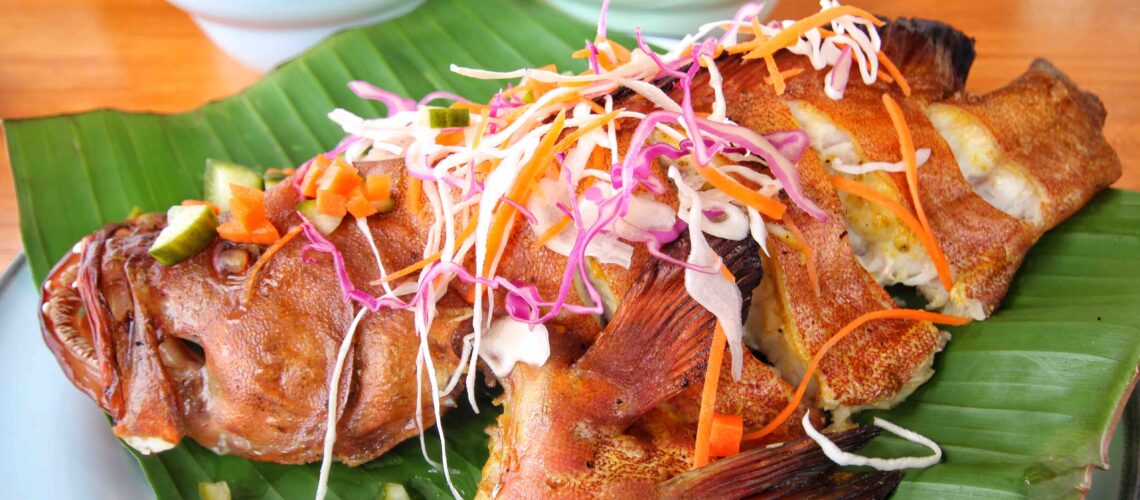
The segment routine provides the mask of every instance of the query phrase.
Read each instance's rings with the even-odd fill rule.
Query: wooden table
[[[230,95],[253,83],[260,75],[225,56],[208,41],[186,15],[160,0],[5,0],[0,6],[0,117],[8,119],[50,115],[106,107],[145,111],[174,112],[190,109],[210,100]],[[853,4],[882,15],[935,18],[952,24],[977,38],[977,57],[968,88],[979,93],[1001,86],[1021,73],[1035,56],[1047,57],[1084,87],[1100,95],[1109,111],[1106,134],[1124,162],[1125,172],[1117,187],[1140,189],[1140,72],[1140,2],[1129,0],[1000,0],[949,2],[941,0],[849,0]],[[5,266],[20,249],[16,203],[6,150],[0,140],[0,266]],[[784,0],[774,13],[779,18],[801,17],[818,9],[815,0]]]

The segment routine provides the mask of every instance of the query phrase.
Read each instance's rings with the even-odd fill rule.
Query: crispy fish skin
[[[218,452],[283,463],[303,463],[319,459],[325,425],[328,390],[335,355],[353,317],[353,308],[341,299],[338,284],[326,256],[313,256],[318,263],[297,272],[303,240],[291,240],[258,274],[248,302],[243,303],[247,274],[232,274],[214,265],[220,252],[244,252],[251,263],[261,249],[219,241],[181,265],[164,267],[146,253],[161,224],[146,226],[131,223],[110,226],[87,240],[78,262],[86,316],[72,323],[73,329],[101,331],[92,341],[101,353],[94,358],[105,369],[97,387],[88,386],[115,421],[115,432],[141,451],[159,451],[174,445],[185,435]],[[372,458],[416,432],[411,420],[415,413],[416,390],[414,362],[418,346],[409,312],[387,310],[368,315],[361,325],[341,381],[337,407],[341,437],[334,451],[340,460],[356,464]],[[445,309],[430,336],[430,346],[440,374],[449,374],[456,361],[452,345],[455,314]],[[366,271],[368,252],[358,257],[344,256],[360,275],[376,277]],[[355,234],[346,231],[329,237],[344,249],[364,243],[351,241]],[[66,293],[71,284],[50,282],[48,293]]]
[[[1043,196],[1042,222],[1034,231],[1038,236],[1075,213],[1097,193],[1107,187],[1121,176],[1122,166],[1117,155],[1104,137],[1102,131],[1107,113],[1101,101],[1094,94],[1082,90],[1066,75],[1045,59],[1036,59],[1027,71],[1005,87],[981,96],[958,95],[941,103],[957,106],[982,121],[998,143],[1003,153],[1024,169],[1040,188]]]
[[[647,263],[595,344],[579,359],[571,363],[553,359],[540,368],[519,364],[502,382],[504,412],[491,432],[491,455],[485,467],[479,496],[563,498],[626,496],[638,493],[654,494],[659,483],[690,467],[698,393],[716,318],[690,298],[684,288],[684,269],[659,260]],[[742,381],[730,384],[718,396],[717,408],[730,413],[739,406],[761,409],[744,411],[750,427],[763,425],[790,400],[790,388],[768,367],[749,355]],[[739,243],[715,239],[714,248],[734,250],[720,252],[746,297],[759,280],[757,245],[749,240]],[[670,255],[683,258],[688,250],[688,240],[684,236],[666,248]]]
[[[753,299],[748,321],[752,344],[763,352],[789,381],[799,382],[805,366],[832,334],[864,313],[897,307],[888,293],[860,266],[847,239],[843,207],[817,155],[809,149],[797,165],[805,194],[830,216],[821,222],[790,203],[784,221],[770,222],[770,226],[785,227],[789,221],[807,241],[799,242],[793,233],[770,231],[767,256],[763,258],[765,276]],[[948,337],[927,322],[896,320],[870,323],[860,328],[824,358],[814,379],[816,405],[828,409],[875,406],[885,406],[906,395],[929,377],[934,354],[942,348]],[[770,87],[754,85],[767,74],[764,66],[726,57],[717,63],[723,76],[730,120],[760,133],[794,129],[796,124],[783,98],[776,96]],[[712,99],[705,79],[694,82],[694,101],[705,107]],[[802,246],[810,247],[819,289],[810,281],[808,265]]]
[[[304,263],[304,236],[288,241],[254,276],[249,269],[266,249],[218,240],[189,260],[170,267],[160,265],[146,251],[166,222],[162,214],[150,214],[122,224],[113,224],[85,239],[81,251],[65,257],[44,283],[43,338],[77,387],[91,396],[115,421],[115,433],[142,452],[156,452],[172,447],[185,435],[220,453],[283,463],[305,463],[320,459],[327,417],[328,391],[336,355],[358,307],[344,301],[329,255],[310,252],[311,263]],[[352,465],[369,461],[416,432],[417,395],[426,427],[435,421],[428,384],[417,387],[415,365],[419,345],[410,311],[381,310],[364,315],[348,354],[338,388],[336,459]],[[395,211],[366,221],[388,273],[419,262],[433,216],[424,202],[420,214],[411,212],[402,162],[359,162],[361,174],[388,173],[394,176]],[[501,277],[534,284],[543,298],[557,295],[566,258],[534,243],[534,236],[524,224],[517,224],[502,261]],[[446,381],[456,368],[462,336],[471,331],[471,306],[462,298],[470,287],[457,283],[440,302],[428,341],[438,380]],[[339,248],[355,287],[375,295],[383,293],[372,249],[361,231],[349,219],[327,237]],[[551,323],[560,352],[575,359],[592,343],[602,324],[587,315],[562,314]],[[294,188],[284,183],[266,193],[267,214],[281,233],[301,222],[294,208],[300,200]],[[620,296],[630,287],[633,273],[617,266],[605,266],[604,285]],[[227,270],[218,264],[224,254],[246,261],[243,269]],[[457,391],[442,397],[442,411],[454,406]],[[633,270],[648,260],[643,250],[633,256]],[[567,302],[581,304],[580,298],[572,292]]]

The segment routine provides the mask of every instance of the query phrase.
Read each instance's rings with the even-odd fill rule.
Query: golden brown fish
[[[699,386],[716,319],[684,292],[683,269],[656,261],[647,263],[595,344],[576,362],[552,361],[541,367],[518,365],[504,381],[504,412],[492,432],[491,455],[485,467],[479,497],[528,498],[600,498],[644,495],[672,498],[736,498],[766,493],[795,494],[802,487],[879,497],[890,493],[901,476],[877,475],[873,478],[834,476],[835,484],[823,479],[835,465],[823,456],[815,467],[804,457],[821,454],[817,446],[805,438],[777,448],[760,448],[691,472],[697,405],[691,387]],[[748,430],[766,424],[790,399],[790,388],[769,368],[748,354],[742,379],[735,383],[726,375],[716,405],[718,411],[742,415]],[[713,243],[746,297],[760,278],[758,247],[750,239],[743,244],[714,239]],[[781,440],[800,435],[797,417],[772,438]],[[670,244],[669,253],[676,256],[688,253],[687,239]],[[764,464],[781,469],[768,473]],[[874,432],[865,428],[853,432]]]
[[[804,367],[836,331],[864,313],[896,307],[882,284],[916,285],[937,309],[981,319],[998,305],[1030,244],[1119,175],[1120,163],[1099,133],[1105,114],[1098,101],[1043,62],[1005,89],[980,97],[961,93],[973,53],[971,40],[942,24],[901,19],[883,29],[884,52],[896,61],[913,85],[910,97],[887,83],[848,86],[844,100],[832,101],[823,92],[824,73],[783,51],[773,61],[783,69],[802,69],[781,96],[763,83],[766,66],[731,55],[718,59],[730,120],[760,134],[804,128],[813,143],[797,163],[805,195],[829,217],[816,219],[781,194],[789,210],[781,220],[769,220],[768,255],[739,273],[767,271],[752,304],[753,339],[779,373],[745,352],[743,378],[733,382],[724,370],[717,409],[744,416],[749,429],[766,424],[790,399],[788,382],[803,378]],[[44,283],[44,337],[72,381],[113,417],[117,434],[144,453],[167,449],[186,435],[217,451],[290,464],[320,459],[331,383],[339,381],[333,421],[337,422],[336,458],[353,465],[373,458],[417,432],[416,414],[432,424],[431,387],[415,373],[422,344],[436,364],[430,375],[444,382],[458,368],[464,335],[471,331],[470,285],[455,283],[444,293],[425,343],[415,336],[412,312],[386,309],[364,315],[340,379],[334,375],[334,360],[357,311],[344,297],[328,255],[309,252],[315,263],[305,264],[304,238],[287,241],[271,259],[262,246],[217,241],[187,261],[165,268],[145,253],[164,222],[162,216],[149,215],[104,229],[82,240]],[[592,276],[624,313],[609,323],[584,315],[561,314],[551,322],[551,359],[541,368],[520,364],[504,381],[507,408],[484,483],[494,488],[655,488],[688,467],[691,438],[678,430],[694,428],[699,383],[713,317],[686,297],[679,269],[652,259],[638,246],[628,267],[594,264]],[[933,357],[949,337],[925,321],[887,320],[862,326],[829,353],[813,376],[815,399],[807,405],[833,410],[838,421],[857,408],[892,406],[930,376]],[[856,180],[913,212],[904,173],[843,173],[842,165],[900,161],[899,138],[881,103],[884,93],[899,101],[918,148],[930,148],[930,157],[918,171],[919,198],[951,270],[951,288],[941,290],[934,262],[917,234],[885,208],[834,188],[837,179]],[[366,226],[387,269],[404,269],[425,258],[428,228],[435,216],[426,203],[408,202],[412,180],[403,161],[357,162],[359,172],[392,174],[395,212],[367,218]],[[496,277],[533,285],[541,297],[554,297],[563,286],[566,258],[536,243],[540,237],[523,223],[508,232]],[[357,287],[371,295],[381,294],[380,271],[362,229],[345,222],[329,235]],[[267,215],[280,233],[298,226],[298,192],[284,182],[266,194]],[[711,111],[708,71],[701,71],[692,86],[697,112]],[[647,100],[618,91],[615,105],[632,110],[653,108]],[[677,209],[677,191],[668,184],[656,200]],[[631,129],[618,120],[618,151],[627,151]],[[760,258],[753,246],[749,256],[734,253],[726,262]],[[444,395],[442,411],[453,405],[459,390]],[[622,453],[646,453],[646,460],[628,461]],[[567,302],[581,306],[585,300],[572,293]],[[657,161],[657,177],[664,179],[665,162]]]
[[[336,354],[357,311],[344,300],[329,256],[309,251],[313,264],[303,262],[305,237],[291,239],[256,272],[252,270],[267,248],[218,240],[192,258],[171,267],[161,265],[146,252],[165,222],[163,214],[149,214],[121,224],[112,224],[84,239],[55,268],[43,285],[43,335],[64,371],[78,388],[92,397],[115,421],[115,433],[144,454],[169,449],[185,435],[216,452],[284,463],[303,463],[319,460],[326,427],[329,390]],[[415,422],[418,396],[426,429],[435,420],[426,376],[417,395],[416,359],[419,346],[410,311],[385,309],[364,315],[343,371],[338,390],[336,459],[352,465],[373,459],[419,430]],[[411,212],[408,203],[396,203],[396,211],[367,219],[382,259],[389,269],[401,269],[420,260],[430,214]],[[431,330],[429,346],[438,379],[445,383],[457,367],[460,339],[471,330],[471,306],[463,299],[470,287],[459,284],[438,303],[439,314]],[[554,296],[561,285],[565,257],[533,244],[533,234],[519,230],[504,254],[501,276],[535,285],[544,297]],[[381,293],[378,270],[367,239],[350,221],[328,236],[340,251],[356,286],[370,293]],[[551,323],[560,344],[582,351],[591,344],[602,324],[587,315],[564,315]],[[282,234],[299,223],[297,192],[285,182],[266,193],[267,214]],[[400,162],[357,163],[362,173],[387,172],[395,175],[394,198],[399,202],[406,195],[404,170]],[[630,271],[604,264],[603,287],[620,297],[631,284]],[[458,390],[444,396],[441,411],[453,407]],[[634,271],[648,259],[643,250],[633,255]],[[582,303],[575,294],[569,303]]]

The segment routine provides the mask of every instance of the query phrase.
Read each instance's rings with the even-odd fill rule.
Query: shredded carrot
[[[701,402],[699,411],[697,432],[694,452],[693,469],[698,468],[708,463],[710,455],[710,443],[712,435],[712,420],[715,415],[715,406],[719,380],[727,339],[721,323],[717,321],[714,329],[714,333],[701,394]],[[735,282],[735,277],[727,267],[722,264],[720,268],[721,273],[730,281]]]
[[[456,102],[449,106],[452,109],[466,109],[474,113],[479,113],[489,108],[485,105],[468,102]]]
[[[882,319],[905,319],[957,326],[968,323],[970,319],[925,311],[909,309],[887,309],[867,313],[857,318],[845,326],[820,347],[808,364],[800,382],[787,406],[770,422],[764,427],[757,431],[744,435],[742,440],[754,440],[764,437],[778,429],[795,412],[803,398],[822,359],[830,350],[848,335],[867,322]]]
[[[801,74],[805,71],[802,67],[798,67],[785,70],[779,71],[779,77],[785,81],[791,78]],[[772,85],[773,83],[771,76],[767,76],[763,78],[766,85],[767,84]]]
[[[441,252],[437,252],[413,264],[395,272],[389,274],[379,281],[381,283],[387,283],[405,276],[425,267],[430,264],[440,259],[442,255],[442,250]]]
[[[463,129],[455,130],[442,132],[437,135],[435,140],[436,144],[444,146],[462,146],[465,142],[465,135]]]
[[[601,40],[596,40],[594,44],[599,45],[603,43],[607,43],[613,51],[618,63],[625,63],[630,61],[632,57],[631,51],[621,44],[609,39],[605,39]]]
[[[809,280],[815,291],[817,297],[821,295],[821,291],[820,284],[815,263],[813,250],[800,230],[790,219],[784,221],[785,226],[799,242],[800,250],[804,257]]]
[[[583,99],[583,102],[587,103],[595,113],[602,114],[606,114],[605,108],[592,99]]]
[[[708,465],[710,454],[711,425],[714,412],[721,367],[727,342],[726,336],[720,323],[716,323],[709,358],[706,367],[705,377],[702,389],[695,448],[693,462],[693,469]]]
[[[287,168],[270,168],[266,169],[265,174],[269,175],[272,174],[276,174],[280,175],[289,176],[294,173],[294,168],[289,167]]]
[[[603,114],[594,120],[582,126],[578,127],[575,131],[568,134],[562,139],[555,144],[554,149],[554,153],[562,152],[574,145],[582,136],[612,121],[622,110],[619,109]]]
[[[775,220],[780,220],[786,211],[787,206],[778,201],[763,195],[749,188],[711,166],[696,168],[703,178],[714,187],[740,202]]]
[[[882,52],[878,52],[877,57],[882,67],[886,69],[891,78],[896,82],[905,96],[909,97],[911,94],[911,89],[908,82],[891,60]]]
[[[548,132],[542,139],[528,163],[521,168],[514,183],[505,195],[512,200],[525,200],[529,198],[530,191],[541,170],[549,166],[553,156],[555,141],[560,134],[565,123],[565,110],[561,110],[557,116]],[[487,248],[490,254],[497,253],[506,241],[508,229],[512,224],[517,211],[512,205],[502,203],[495,215],[488,233]],[[491,258],[484,262],[483,276],[489,274],[495,259]]]
[[[247,276],[241,303],[244,305],[250,300],[259,272],[273,256],[291,240],[301,232],[301,226],[294,226],[287,231],[283,236],[266,249],[252,267]]]
[[[911,134],[902,111],[896,101],[887,94],[883,94],[883,100],[899,137],[900,148],[906,168],[906,177],[915,210],[921,225],[928,235],[931,245],[931,257],[937,270],[941,281],[946,290],[950,290],[953,285],[950,267],[924,212],[919,193],[916,153]]]
[[[568,216],[564,215],[563,218],[551,226],[537,238],[534,244],[534,248],[540,248],[557,235],[561,233],[573,220]]]
[[[742,443],[743,431],[743,417],[738,415],[727,415],[714,412],[710,426],[709,455],[717,457],[728,457],[738,454]]]
[[[766,80],[770,79],[775,91],[776,95],[783,95],[786,89],[786,85],[772,54],[768,54],[763,56],[769,75]],[[756,35],[756,41],[763,43],[767,39],[760,27],[758,17],[752,19],[753,28]]]
[[[884,71],[879,71],[875,74],[877,74],[877,78],[885,83],[890,84],[894,83],[896,81],[891,77]]]
[[[548,106],[574,100],[580,98],[579,94],[576,90],[575,92],[570,92],[559,97],[551,99],[547,104]],[[509,123],[513,122],[529,109],[529,106],[525,106],[514,109],[504,116],[505,121]]]
[[[442,257],[442,251],[433,254],[407,267],[392,273],[379,280],[374,280],[371,284],[377,285],[390,282],[412,273],[438,260]],[[463,233],[461,233],[457,240],[457,244],[460,244],[472,235],[475,231],[478,218],[477,214],[469,223]]]
[[[407,199],[409,211],[417,217],[421,217],[421,206],[422,184],[422,180],[413,176],[408,176],[408,192]]]
[[[927,233],[918,220],[907,208],[871,187],[862,183],[841,177],[835,176],[830,179],[833,186],[840,190],[869,201],[885,208],[902,221],[917,238],[929,254],[933,255]]]
[[[861,9],[849,6],[842,6],[828,9],[800,20],[784,28],[771,38],[765,41],[753,40],[739,44],[729,49],[729,53],[733,54],[751,50],[743,58],[748,59],[754,59],[773,54],[777,51],[794,43],[805,33],[811,29],[821,27],[844,15],[852,15],[864,18],[871,22],[876,26],[883,26],[884,23],[871,14]]]

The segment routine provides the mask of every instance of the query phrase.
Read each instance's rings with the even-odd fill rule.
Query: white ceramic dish
[[[211,40],[227,53],[247,65],[264,72],[307,49],[334,32],[347,28],[375,23],[400,16],[421,5],[424,0],[339,0],[333,1],[305,0],[168,0],[173,4],[188,13]]]
[[[644,27],[649,34],[680,37],[688,33],[696,26],[711,22],[732,18],[735,13],[746,0],[611,0],[607,16],[607,27],[622,32],[632,33],[636,27]],[[596,23],[603,0],[548,0],[552,5],[578,19],[589,24]],[[767,0],[759,15],[760,20],[766,19],[779,0]]]

